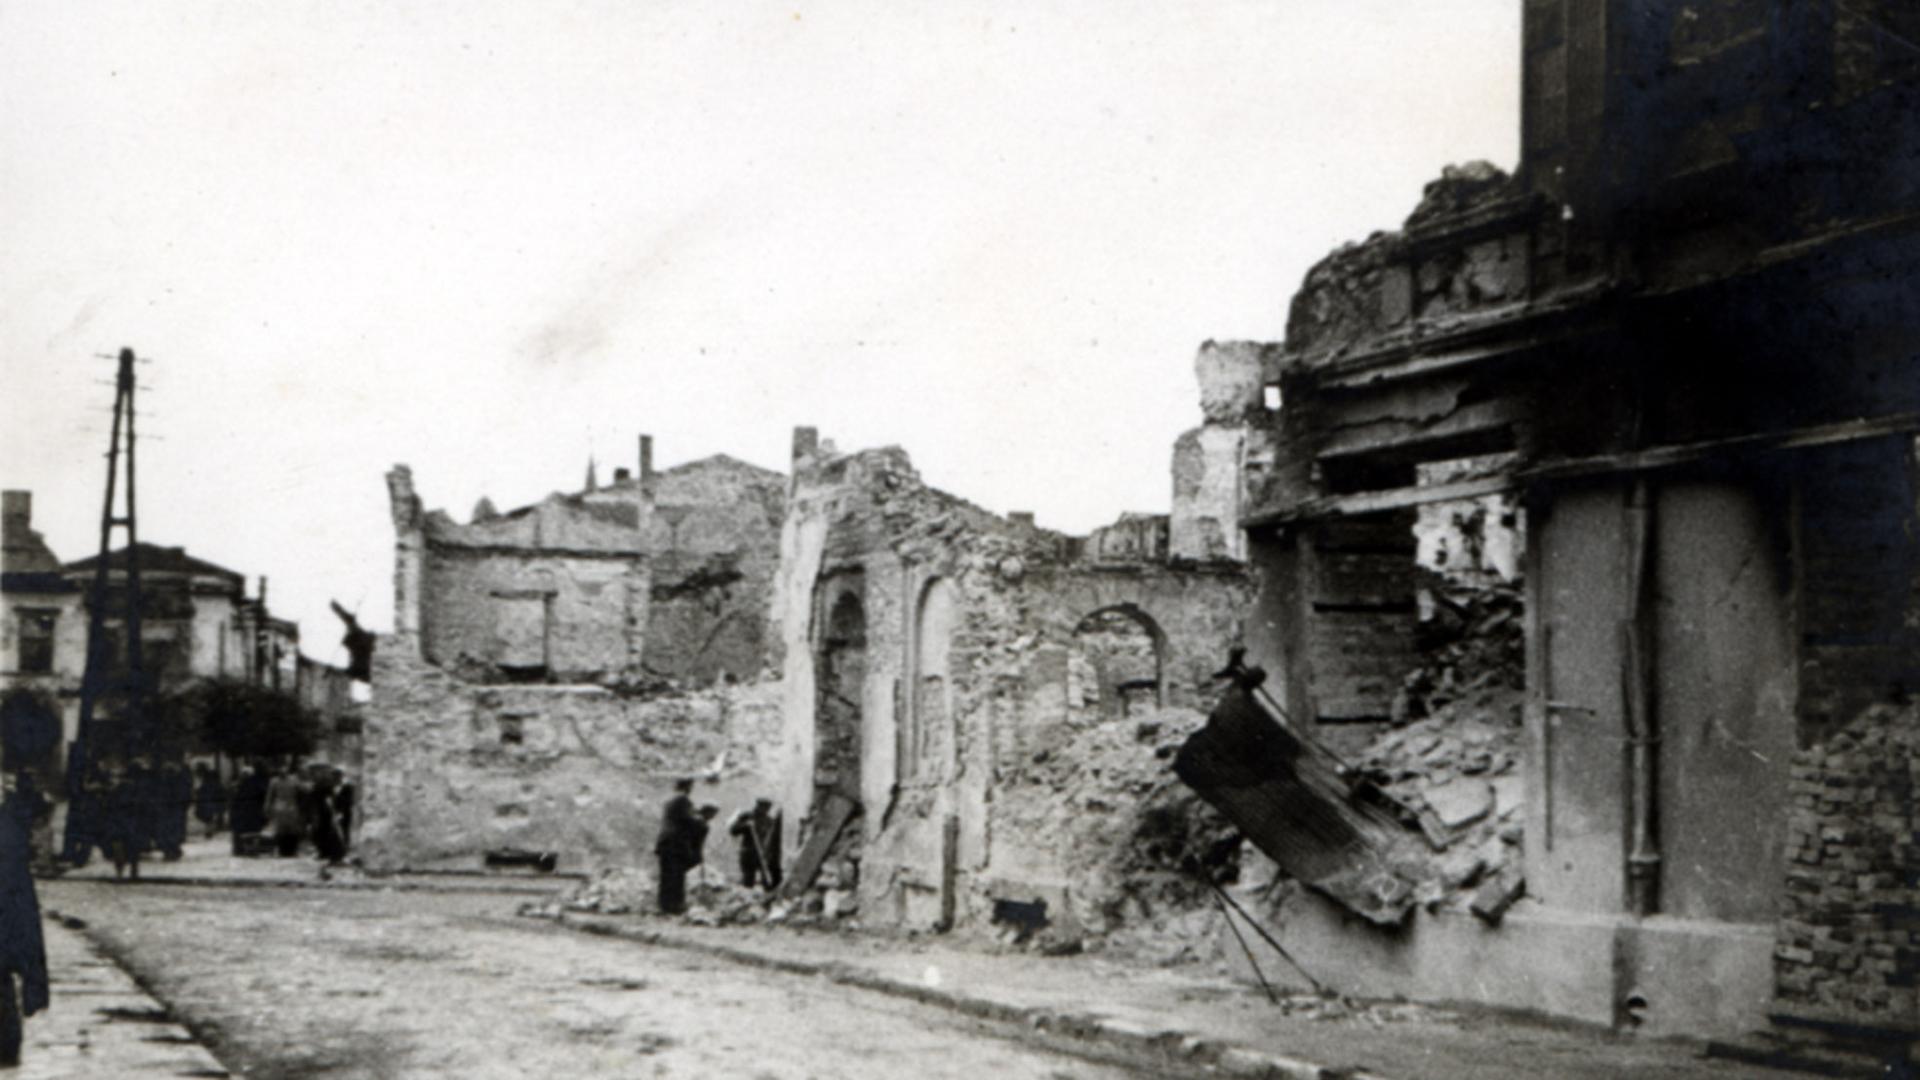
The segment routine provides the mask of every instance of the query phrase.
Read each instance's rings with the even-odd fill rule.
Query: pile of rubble
[[[1525,679],[1523,601],[1518,584],[1464,585],[1435,581],[1422,591],[1421,664],[1407,676],[1395,713],[1396,724],[1371,742],[1352,761],[1357,772],[1412,812],[1433,854],[1434,873],[1423,886],[1419,898],[1427,907],[1468,906],[1494,919],[1519,894],[1524,790],[1520,769]]]
[[[997,795],[1004,827],[1017,827],[1024,836],[1047,838],[1066,880],[1073,882],[1071,927],[1081,936],[1070,942],[1053,933],[1037,935],[1021,944],[1041,952],[1068,953],[1083,945],[1155,963],[1177,962],[1213,955],[1211,899],[1196,867],[1228,882],[1236,878],[1241,844],[1234,828],[1177,779],[1169,765],[1181,742],[1206,722],[1206,714],[1190,708],[1152,709],[1126,720],[1092,723],[1074,732],[1067,741],[1026,763],[1014,783]]]
[[[1478,694],[1473,702],[1445,706],[1434,716],[1388,732],[1369,745],[1355,761],[1356,769],[1389,796],[1412,811],[1433,854],[1434,874],[1423,883],[1417,900],[1428,907],[1473,905],[1477,888],[1492,883],[1494,887],[1483,900],[1510,900],[1517,893],[1523,831],[1523,778],[1519,775],[1520,691],[1501,689]]]
[[[623,914],[652,911],[656,908],[657,880],[646,868],[623,867],[602,870],[557,901],[523,905],[520,913],[530,915],[557,914],[563,911],[609,914]]]
[[[687,883],[685,920],[693,925],[720,926],[759,924],[797,926],[832,926],[857,930],[856,907],[850,890],[815,889],[798,898],[777,900],[761,890],[746,888],[721,877],[711,867],[703,877],[698,869]],[[518,913],[526,917],[553,918],[567,912],[615,915],[656,913],[657,909],[657,879],[649,867],[606,868],[559,899],[522,904]]]
[[[1416,643],[1423,659],[1406,677],[1392,709],[1397,723],[1434,715],[1453,703],[1472,700],[1486,690],[1520,692],[1525,686],[1524,602],[1521,587],[1516,583],[1462,585],[1433,575],[1418,594],[1420,609]]]

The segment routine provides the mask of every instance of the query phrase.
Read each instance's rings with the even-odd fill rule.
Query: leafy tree
[[[164,726],[184,742],[235,757],[277,757],[310,755],[316,747],[322,730],[322,718],[290,692],[229,678],[202,680],[161,700],[157,706]]]

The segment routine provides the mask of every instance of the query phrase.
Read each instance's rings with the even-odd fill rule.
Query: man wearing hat
[[[679,914],[685,911],[685,884],[687,873],[698,861],[698,854],[693,845],[696,831],[704,836],[704,829],[697,820],[690,796],[693,786],[693,779],[679,779],[674,782],[674,794],[665,805],[662,820],[654,850],[659,862],[658,905],[661,914]]]
[[[772,799],[762,797],[757,799],[751,810],[743,809],[736,813],[730,823],[729,832],[738,842],[738,859],[743,886],[750,888],[759,885],[770,891],[778,888],[782,879],[781,856],[782,817],[773,807]]]

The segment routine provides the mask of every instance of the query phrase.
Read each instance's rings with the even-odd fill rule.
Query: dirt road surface
[[[232,1068],[255,1080],[332,1077],[639,1077],[887,1080],[907,1076],[961,1080],[1105,1080],[1153,1074],[1118,1063],[1093,1063],[1016,1040],[1020,1032],[902,999],[673,950],[577,935],[511,916],[514,899],[482,895],[159,886],[121,887],[95,882],[50,882],[42,888],[45,907],[75,918]]]

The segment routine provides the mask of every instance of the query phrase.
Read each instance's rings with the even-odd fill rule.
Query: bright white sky
[[[302,622],[308,654],[339,660],[330,596],[389,626],[393,540],[382,473],[410,462],[424,500],[462,518],[483,493],[504,509],[579,486],[590,449],[607,479],[650,431],[661,467],[720,451],[784,471],[791,427],[811,423],[844,449],[902,444],[930,482],[998,511],[1036,510],[1043,525],[1075,531],[1169,504],[1169,444],[1199,419],[1190,362],[1205,338],[1280,340],[1288,300],[1310,265],[1336,244],[1399,224],[1442,165],[1482,157],[1511,168],[1517,155],[1519,0],[953,3],[100,3],[42,0],[0,7],[0,483],[34,491],[36,524],[64,560],[95,551],[113,365],[94,356],[129,344],[147,355],[140,464],[141,536],[271,580],[273,608]]]

